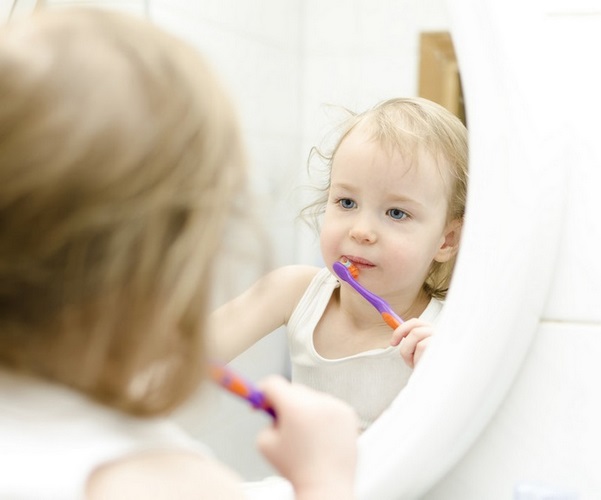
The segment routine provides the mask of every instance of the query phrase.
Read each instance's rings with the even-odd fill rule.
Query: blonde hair
[[[316,201],[303,209],[302,215],[312,220],[315,226],[319,229],[319,221],[324,212],[328,196],[332,163],[339,147],[352,130],[360,125],[381,146],[391,151],[398,151],[406,157],[416,157],[421,150],[430,153],[437,161],[437,165],[443,179],[447,184],[448,195],[447,221],[463,220],[466,202],[468,175],[468,150],[467,131],[460,119],[443,107],[427,99],[417,98],[395,98],[384,101],[362,113],[357,114],[348,111],[350,116],[342,125],[342,130],[330,153],[324,153],[314,147],[311,156],[316,156],[326,163],[325,183],[317,189],[320,193]],[[443,263],[433,262],[423,286],[428,295],[443,299],[448,291],[456,259],[455,258]]]
[[[236,118],[228,99],[210,69],[193,48],[140,19],[100,9],[73,8],[39,11],[27,20],[5,26],[0,34],[0,199],[0,363],[11,369],[49,378],[82,391],[104,403],[136,415],[153,415],[171,410],[195,391],[204,372],[203,321],[211,284],[210,267],[231,209],[233,197],[244,183],[243,152]]]

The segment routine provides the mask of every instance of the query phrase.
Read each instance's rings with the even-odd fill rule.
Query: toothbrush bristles
[[[349,271],[351,275],[354,279],[357,279],[359,275],[359,271],[357,267],[347,258],[343,257],[340,261]]]

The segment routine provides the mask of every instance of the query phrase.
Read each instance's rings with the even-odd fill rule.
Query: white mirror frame
[[[473,444],[501,405],[524,362],[543,313],[557,258],[561,226],[564,172],[561,167],[561,142],[553,141],[559,132],[550,116],[546,92],[550,48],[545,46],[544,11],[538,2],[479,0],[448,1],[452,33],[461,71],[470,138],[470,178],[467,219],[455,276],[437,336],[406,387],[389,408],[360,438],[359,499],[421,499],[451,469]],[[487,481],[483,476],[473,481]]]

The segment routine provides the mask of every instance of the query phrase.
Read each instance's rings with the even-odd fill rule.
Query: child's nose
[[[350,229],[349,234],[350,238],[362,244],[369,244],[373,243],[377,240],[377,236],[372,224],[369,224],[365,217],[361,217],[356,219]]]

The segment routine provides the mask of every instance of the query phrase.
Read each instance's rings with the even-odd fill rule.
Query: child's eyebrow
[[[346,188],[350,189],[354,188],[354,186],[348,182],[346,181],[332,181],[331,186],[331,187]]]
[[[409,204],[420,207],[426,207],[427,204],[413,197],[405,195],[395,195],[397,194],[381,198],[384,202],[392,205],[397,204]]]
[[[334,189],[343,191],[352,192],[356,191],[357,190],[357,186],[344,182],[332,182],[330,186],[330,190]]]

